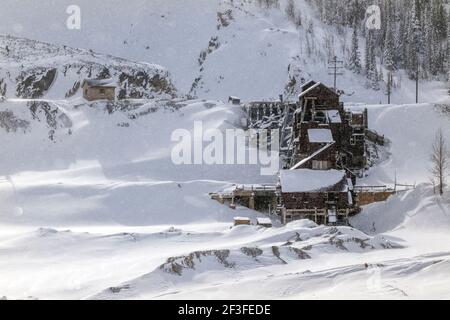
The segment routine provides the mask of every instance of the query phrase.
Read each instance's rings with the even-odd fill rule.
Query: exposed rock
[[[124,290],[128,290],[130,289],[130,285],[124,285],[122,286],[114,287],[110,287],[109,290],[114,294],[120,293],[120,292]]]
[[[220,30],[221,28],[225,28],[229,26],[232,20],[234,19],[232,13],[233,13],[231,9],[229,9],[223,12],[218,12],[217,15],[217,29]]]
[[[0,95],[6,96],[7,87],[15,88],[15,96],[28,99],[43,98],[47,93],[51,93],[53,97],[61,95],[60,99],[73,97],[80,92],[82,80],[95,78],[104,79],[110,78],[118,84],[116,94],[119,99],[138,98],[154,98],[169,99],[177,96],[177,90],[171,81],[169,72],[161,66],[135,62],[107,55],[98,54],[88,50],[59,46],[31,40],[6,36],[0,36],[0,44],[9,48],[8,56],[1,56],[5,64],[9,63],[12,67],[0,70]],[[59,90],[63,92],[52,92],[52,87]]]
[[[244,254],[253,258],[255,258],[263,254],[263,250],[260,249],[255,247],[253,248],[248,247],[245,247],[241,248],[241,250]]]
[[[28,104],[33,119],[39,121],[45,121],[49,129],[50,129],[48,134],[50,140],[54,140],[55,131],[59,128],[66,129],[70,129],[73,124],[70,118],[64,113],[56,106],[52,106],[48,103],[44,101],[33,101]]]
[[[81,86],[81,82],[80,81],[76,81],[73,86],[65,95],[66,98],[69,98],[73,96],[77,93]]]
[[[57,72],[57,68],[38,68],[32,69],[24,71],[16,78],[17,86],[16,93],[17,97],[26,98],[39,98],[43,96],[49,89],[53,83],[56,77]]]
[[[150,74],[144,71],[135,71],[128,73],[124,72],[119,75],[119,88],[118,99],[129,99],[154,98],[156,95],[165,94],[173,98],[176,97],[176,90],[172,83],[168,79],[168,75],[158,74]]]
[[[299,259],[303,260],[307,259],[311,259],[311,256],[309,254],[302,250],[297,248],[291,247],[288,249],[293,252],[297,255]]]
[[[186,256],[176,257],[169,258],[166,263],[160,266],[160,269],[165,272],[173,274],[182,275],[184,269],[189,269],[194,270],[196,263],[202,262],[202,258],[211,257],[215,257],[219,263],[223,265],[227,268],[233,268],[235,264],[226,261],[230,254],[230,250],[212,250],[208,251],[200,251],[194,252]]]
[[[20,119],[17,118],[12,111],[8,110],[4,111],[0,111],[0,127],[5,129],[8,132],[16,132],[20,130],[24,132],[26,132],[29,127],[30,123],[28,121]]]
[[[281,258],[280,251],[278,246],[272,246],[272,251],[273,255],[279,259],[283,264],[287,264],[287,262]]]

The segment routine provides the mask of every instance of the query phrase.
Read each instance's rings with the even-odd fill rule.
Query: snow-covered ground
[[[17,119],[29,121],[29,126],[7,133],[4,129],[0,132],[4,154],[0,169],[4,174],[0,182],[0,294],[12,298],[92,298],[96,299],[187,298],[449,298],[450,208],[448,196],[439,200],[428,185],[428,156],[435,129],[440,126],[449,131],[450,115],[431,105],[369,106],[371,126],[389,138],[389,158],[371,170],[362,183],[392,183],[395,172],[399,181],[417,183],[416,189],[391,198],[388,202],[369,206],[351,221],[354,228],[329,228],[302,221],[267,229],[250,226],[231,228],[233,216],[247,216],[253,219],[262,215],[244,208],[234,211],[209,199],[208,193],[224,189],[234,183],[271,183],[276,177],[261,177],[258,166],[174,166],[170,160],[172,130],[182,128],[192,131],[193,120],[203,120],[206,127],[224,129],[239,126],[242,115],[241,108],[216,101],[191,101],[168,105],[149,101],[134,109],[108,112],[102,104],[92,107],[79,105],[80,101],[52,101],[51,105],[70,120],[59,121],[53,141],[48,136],[49,128],[41,112],[34,121],[26,102],[17,100],[0,103],[0,112],[11,110]],[[141,114],[131,121],[130,114]]]
[[[240,207],[233,210],[210,199],[209,194],[240,184],[276,183],[276,176],[261,176],[259,165],[174,165],[171,159],[171,134],[177,129],[194,130],[194,121],[202,121],[204,128],[224,130],[241,126],[244,115],[240,107],[223,103],[231,94],[247,100],[278,98],[291,80],[314,79],[331,85],[326,63],[330,55],[339,54],[349,42],[349,32],[338,35],[335,29],[322,25],[305,0],[298,0],[304,19],[304,27],[298,30],[286,18],[282,10],[261,10],[252,1],[198,0],[183,1],[139,0],[128,1],[126,9],[119,0],[109,0],[109,10],[102,10],[104,1],[78,0],[82,13],[82,30],[67,30],[65,10],[70,1],[46,2],[3,0],[1,33],[70,46],[64,47],[9,37],[0,36],[0,79],[8,85],[7,100],[0,103],[0,297],[52,299],[119,299],[302,298],[362,299],[367,298],[450,298],[450,194],[437,198],[429,184],[429,154],[436,130],[441,127],[450,136],[450,113],[434,103],[449,103],[444,82],[422,82],[420,87],[421,104],[413,105],[415,87],[406,77],[398,78],[392,105],[374,105],[387,100],[383,92],[366,89],[364,78],[345,71],[338,84],[346,93],[343,97],[350,109],[369,108],[370,127],[389,139],[388,146],[378,150],[379,159],[358,184],[374,185],[400,183],[416,185],[415,189],[391,197],[387,202],[371,205],[351,220],[352,227],[329,228],[303,220],[269,229],[250,226],[232,228],[233,216],[243,216],[254,220],[265,215]],[[116,80],[123,73],[134,75],[144,70],[151,77],[162,74],[173,87],[162,93],[146,87],[146,99],[110,104],[102,102],[87,104],[78,94],[68,99],[64,98],[76,82],[85,79],[91,71],[96,75],[106,66]],[[41,75],[41,69],[57,68],[56,80],[40,99],[29,100],[15,97],[17,78],[22,72]],[[182,100],[187,93],[201,98],[197,100]],[[116,58],[106,54],[124,57],[140,63]],[[226,23],[218,21],[218,13],[225,17]],[[307,28],[312,22],[315,32]]]

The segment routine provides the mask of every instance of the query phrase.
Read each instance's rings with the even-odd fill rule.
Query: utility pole
[[[420,103],[419,102],[419,57],[417,57],[416,72],[416,104]]]
[[[337,56],[334,56],[334,58],[328,61],[329,66],[328,67],[329,71],[330,69],[329,75],[333,75],[334,77],[334,89],[336,93],[337,91],[337,76],[339,76],[343,75],[342,69],[344,68],[343,65],[344,62],[339,60],[337,60]]]
[[[392,71],[389,71],[388,76],[387,88],[388,104],[391,104],[392,84],[393,86],[393,76]]]

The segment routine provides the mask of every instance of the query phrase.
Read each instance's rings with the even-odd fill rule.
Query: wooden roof
[[[85,84],[90,87],[95,87],[110,88],[114,88],[117,86],[114,80],[112,79],[88,79],[84,80],[83,85],[84,86]]]

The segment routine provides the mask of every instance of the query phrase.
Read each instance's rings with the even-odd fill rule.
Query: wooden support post
[[[231,200],[230,207],[232,209],[236,209],[235,199],[234,195]]]
[[[273,197],[272,202],[272,210],[275,211],[278,205],[277,198],[275,197]]]
[[[282,224],[286,224],[286,221],[287,209],[283,207],[282,210],[282,215],[281,220]]]
[[[253,210],[255,209],[255,195],[256,194],[252,193],[249,199],[249,208]]]

